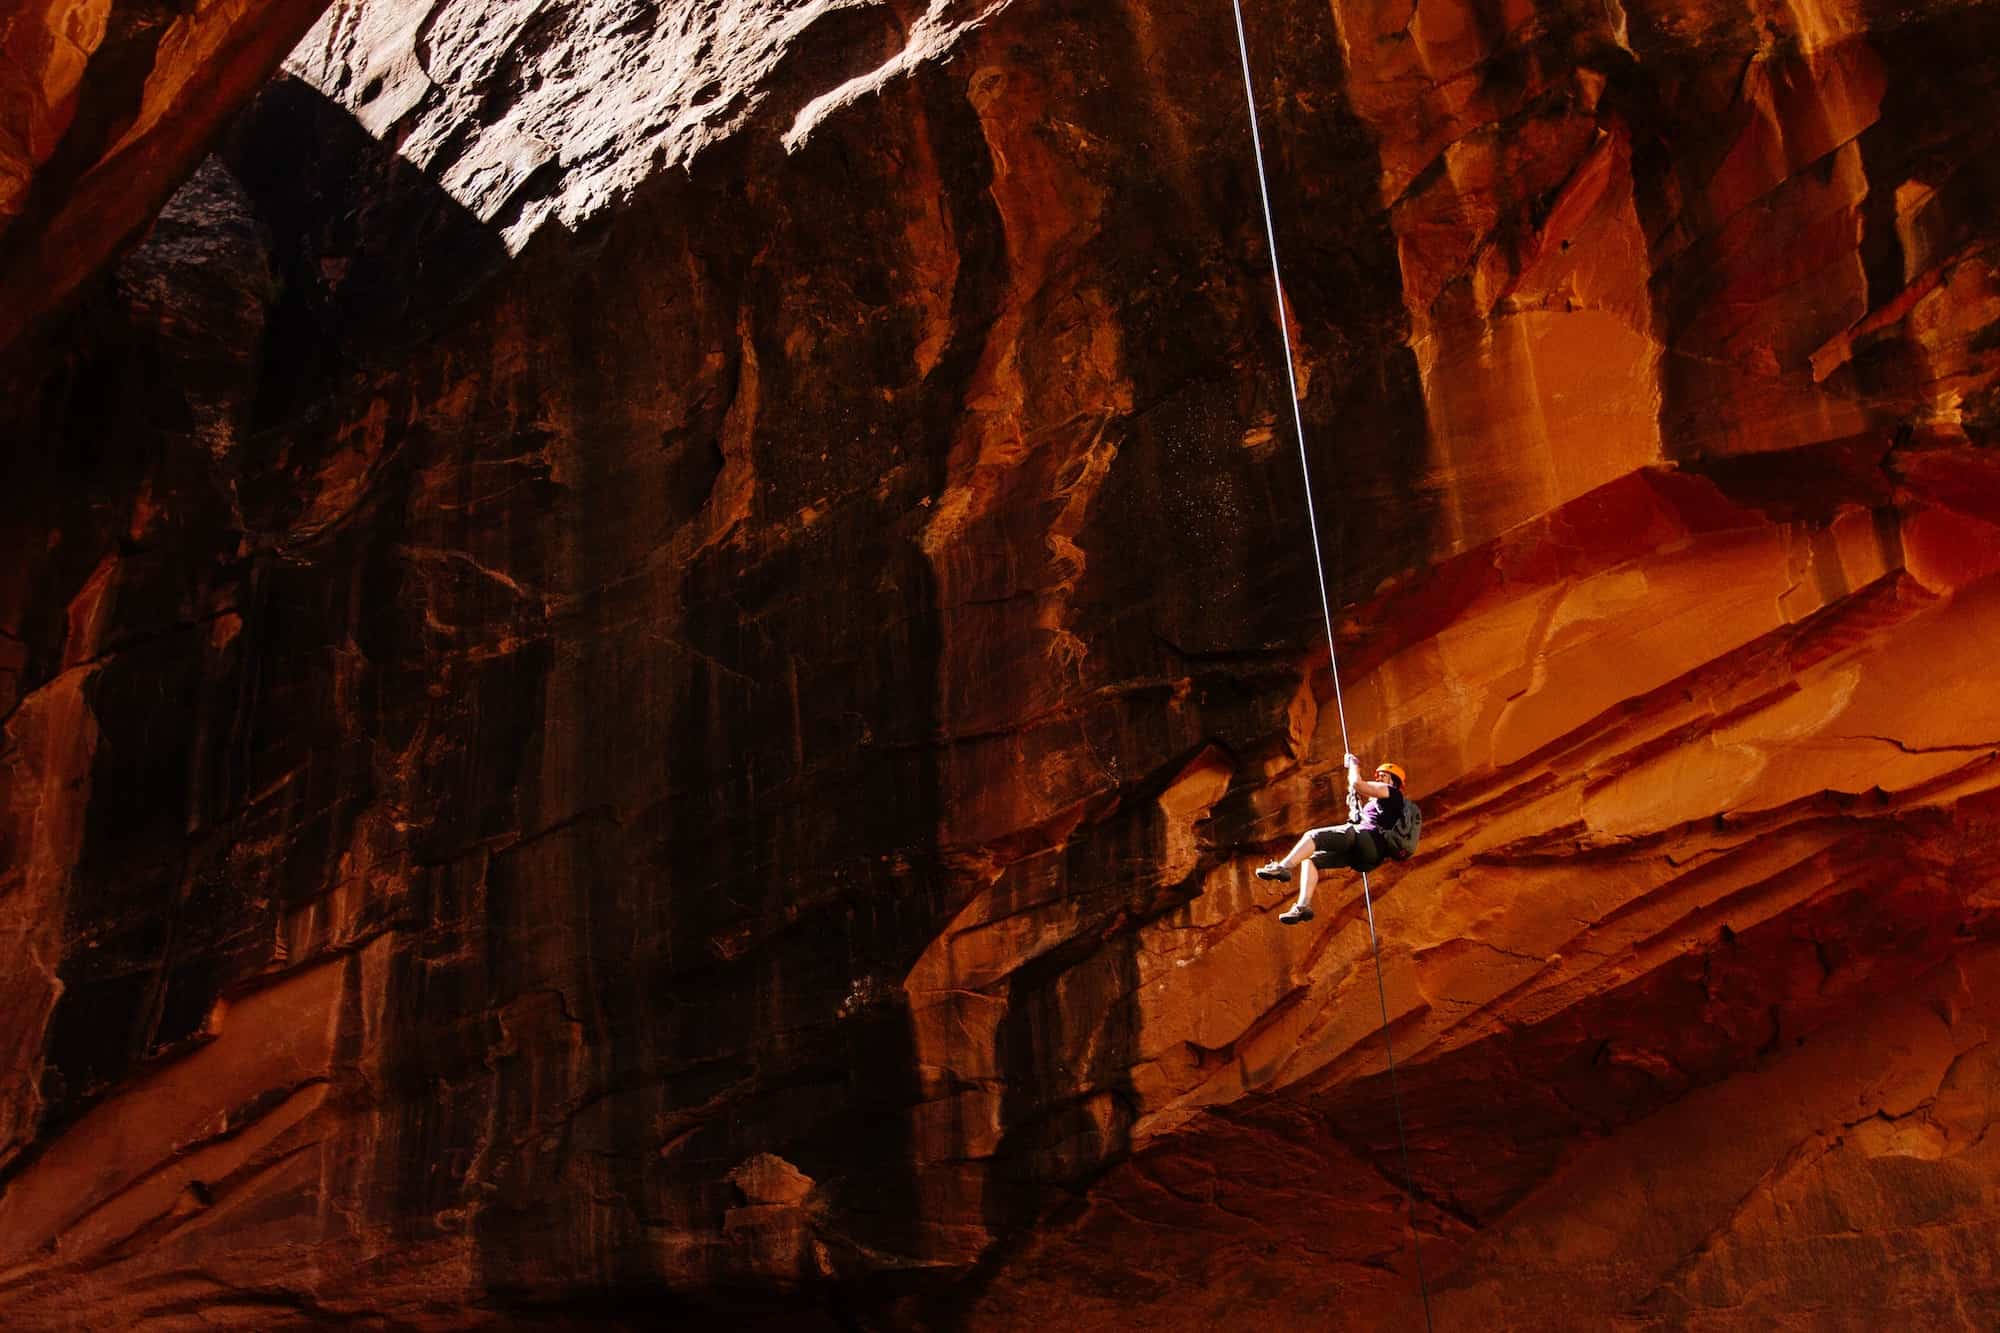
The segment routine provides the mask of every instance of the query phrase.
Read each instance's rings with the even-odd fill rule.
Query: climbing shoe
[[[1282,924],[1293,925],[1306,923],[1312,921],[1314,914],[1310,909],[1301,907],[1296,905],[1278,917]]]
[[[1288,883],[1292,877],[1290,869],[1279,862],[1271,862],[1257,868],[1254,873],[1257,878]]]

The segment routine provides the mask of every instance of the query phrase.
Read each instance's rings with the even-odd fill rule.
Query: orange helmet
[[[1394,777],[1399,787],[1407,786],[1407,775],[1402,767],[1394,763],[1381,763],[1375,770],[1376,775],[1388,774]]]

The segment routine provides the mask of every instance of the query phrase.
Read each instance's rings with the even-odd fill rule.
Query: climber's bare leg
[[[1277,863],[1289,869],[1296,867],[1302,863],[1308,862],[1316,847],[1312,834],[1309,832],[1300,838],[1293,848]]]
[[[1302,863],[1308,862],[1316,848],[1312,832],[1308,831],[1280,860],[1267,863],[1255,872],[1258,878],[1288,882],[1292,877],[1292,871]]]

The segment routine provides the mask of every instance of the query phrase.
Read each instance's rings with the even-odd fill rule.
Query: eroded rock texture
[[[677,1316],[876,1326],[1384,1327],[1420,1318],[1367,925],[1337,886],[1311,928],[1286,930],[1249,868],[1337,807],[1341,732],[1319,624],[1228,18],[1209,4],[483,4],[341,3],[113,277],[10,372],[0,868],[7,1054],[0,1102],[0,1315],[31,1327],[387,1319],[414,1326]],[[1403,761],[1428,814],[1424,856],[1373,881],[1423,1259],[1441,1328],[1990,1327],[2000,1316],[1999,1048],[2000,468],[1994,445],[2000,10],[1959,5],[1369,4],[1259,5],[1251,17],[1354,749]]]
[[[7,0],[0,4],[0,252],[0,349],[74,290],[146,225],[199,161],[220,126],[255,92],[325,7],[326,0]]]

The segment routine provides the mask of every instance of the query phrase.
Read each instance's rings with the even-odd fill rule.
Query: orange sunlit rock
[[[72,13],[73,49],[5,30],[16,97],[0,130],[5,253],[113,194],[145,241],[34,271],[37,299],[94,270],[91,299],[51,315],[0,364],[10,468],[0,507],[0,1149],[0,1322],[10,1327],[631,1324],[1009,1329],[1415,1328],[1421,1257],[1437,1328],[1989,1327],[2000,1321],[2000,1066],[2000,276],[2000,13],[1990,6],[1435,0],[1246,6],[1313,492],[1309,523],[1229,15],[1195,4],[949,5],[362,0],[330,11],[204,163],[145,147],[58,180],[122,6]],[[1343,751],[1403,765],[1427,818],[1417,858],[1326,880],[1310,925],[1253,868],[1343,812]],[[170,139],[201,65],[162,58],[137,101]],[[243,16],[199,4],[160,31]]]

